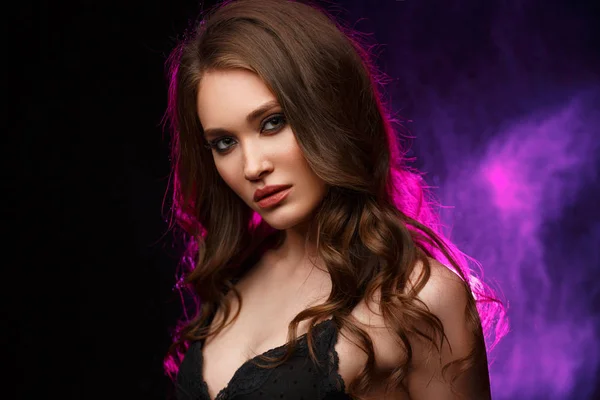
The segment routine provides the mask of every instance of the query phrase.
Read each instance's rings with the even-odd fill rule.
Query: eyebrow
[[[263,104],[251,112],[246,116],[246,121],[248,124],[252,124],[264,114],[273,108],[274,108],[280,105],[276,100],[272,100]],[[230,134],[230,132],[223,128],[211,128],[204,130],[204,136],[207,140],[210,137],[217,136],[223,134]]]

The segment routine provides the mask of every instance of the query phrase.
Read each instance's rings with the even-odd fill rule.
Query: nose
[[[264,152],[259,149],[251,148],[253,149],[246,149],[244,159],[245,157],[244,172],[245,177],[247,180],[254,181],[260,179],[266,174],[272,171],[273,167],[272,163],[266,159]]]

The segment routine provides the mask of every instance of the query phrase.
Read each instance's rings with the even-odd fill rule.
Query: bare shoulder
[[[464,313],[469,293],[465,282],[455,273],[434,259],[429,259],[430,269],[429,277],[422,288],[417,294],[417,298],[422,301],[429,311],[439,318],[444,326],[457,325],[449,323],[464,318]],[[397,334],[383,316],[380,305],[380,290],[378,289],[372,298],[361,301],[353,311],[351,315],[356,323],[369,334],[373,342],[377,369],[384,373],[395,368],[404,362],[407,356],[399,344]],[[423,272],[425,267],[422,262],[417,262],[409,281],[409,285],[416,283]],[[445,325],[444,321],[448,321]]]
[[[441,319],[449,318],[455,316],[457,312],[463,313],[470,294],[466,281],[465,283],[460,276],[436,260],[429,258],[430,271],[430,275],[422,288],[417,292],[417,298],[427,306],[428,310]],[[413,271],[409,279],[409,288],[414,287],[425,272],[425,267],[422,262],[418,262],[415,266]]]
[[[423,286],[417,293],[417,297],[429,311],[441,321],[447,340],[446,345],[442,346],[441,353],[432,357],[431,348],[426,342],[411,340],[412,357],[410,372],[407,383],[411,391],[410,396],[415,399],[428,398],[447,398],[447,386],[441,382],[441,369],[445,363],[458,359],[470,353],[473,348],[473,331],[469,325],[466,311],[470,293],[467,285],[462,278],[445,266],[434,259],[429,259],[430,273]],[[372,298],[361,301],[351,314],[353,321],[367,333],[372,341],[375,355],[375,363],[376,373],[382,377],[408,360],[404,346],[400,343],[398,335],[382,315],[380,304],[380,291],[378,290]],[[366,354],[355,345],[344,346],[341,350],[354,360],[353,367],[349,374],[355,377],[366,360]],[[417,283],[425,270],[424,263],[418,262],[415,267],[409,280],[409,287]],[[375,382],[372,392],[374,398],[382,399],[387,397],[383,395],[383,387]],[[396,393],[390,398],[403,399],[404,393]],[[481,370],[483,378],[476,379],[483,382],[488,370]],[[427,324],[417,327],[423,331],[427,331]],[[432,363],[431,360],[438,360],[438,363]],[[488,367],[484,362],[482,369]]]
[[[490,399],[490,389],[485,342],[478,326],[477,311],[468,285],[462,278],[445,266],[434,260],[430,260],[431,274],[424,286],[417,294],[417,298],[423,302],[429,312],[439,319],[442,326],[444,338],[437,348],[430,342],[416,335],[410,338],[413,357],[411,364],[411,371],[407,378],[407,382],[411,398],[417,400],[434,398],[439,399]],[[424,265],[418,264],[411,278],[413,284],[423,271]],[[430,327],[424,323],[417,326],[421,331],[427,333],[433,337],[437,337]],[[469,367],[464,370],[461,366],[461,361],[470,358]],[[454,377],[458,378],[451,384]]]

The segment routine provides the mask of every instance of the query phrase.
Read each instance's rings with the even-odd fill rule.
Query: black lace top
[[[298,344],[292,357],[285,363],[275,368],[264,369],[251,362],[264,363],[258,356],[244,363],[234,374],[227,386],[220,391],[215,400],[261,400],[274,399],[297,400],[347,400],[352,398],[345,393],[345,384],[338,372],[338,355],[334,348],[337,341],[338,330],[333,318],[315,324],[312,336],[319,365],[315,364],[310,357],[305,333],[298,338]],[[177,379],[176,392],[178,400],[210,400],[207,384],[202,377],[202,340],[191,344],[179,369]],[[270,356],[279,356],[285,353],[285,344],[262,354]]]

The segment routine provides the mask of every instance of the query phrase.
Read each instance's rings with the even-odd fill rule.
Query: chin
[[[266,214],[268,213],[261,214],[261,216],[265,222],[269,224],[272,227],[278,230],[285,230],[293,228],[297,226],[302,223],[304,219],[296,217],[286,218],[285,216],[277,215],[273,215],[279,210],[274,210],[272,215]]]

